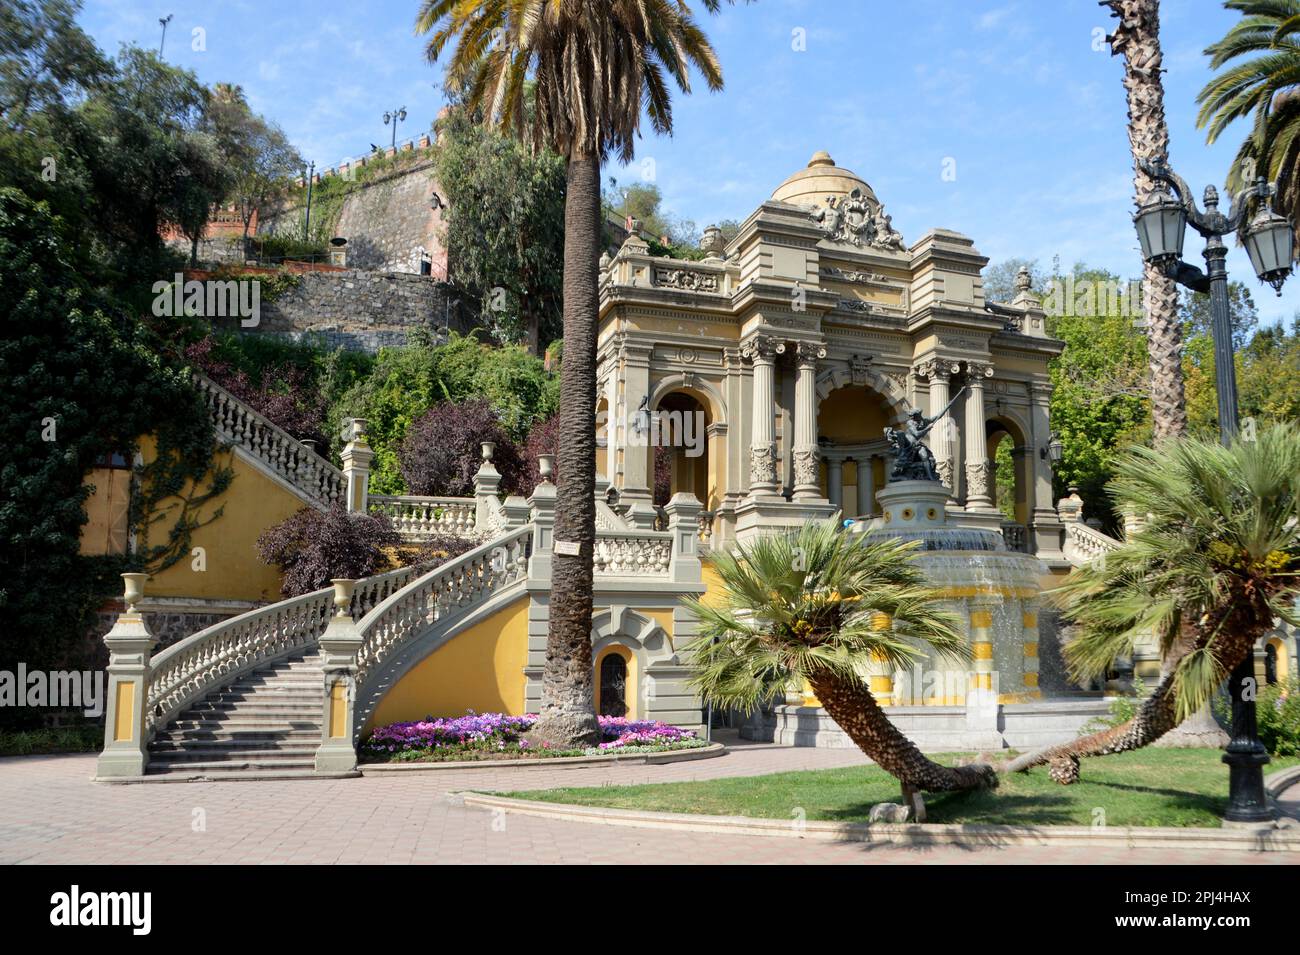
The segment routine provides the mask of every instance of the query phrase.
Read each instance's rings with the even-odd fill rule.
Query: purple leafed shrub
[[[442,402],[430,408],[410,425],[398,455],[402,474],[411,494],[461,497],[472,496],[474,492],[474,476],[481,463],[481,444],[486,441],[496,442],[493,464],[502,477],[501,493],[514,493],[519,489],[523,475],[523,464],[516,446],[502,427],[497,413],[487,399],[471,399],[460,402]]]
[[[352,514],[337,506],[324,512],[304,507],[284,521],[266,530],[257,541],[258,554],[265,563],[279,566],[284,576],[281,594],[287,598],[304,594],[326,587],[333,578],[363,578],[381,571],[389,561],[383,549],[397,547],[401,540],[385,516]]]
[[[321,429],[327,408],[327,401],[301,367],[286,363],[264,369],[257,380],[241,369],[237,369],[216,357],[216,341],[211,335],[186,347],[185,357],[213,381],[297,439],[314,441],[319,449],[329,445]]]

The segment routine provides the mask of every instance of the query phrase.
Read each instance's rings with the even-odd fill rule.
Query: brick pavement
[[[739,744],[726,757],[660,766],[624,765],[519,771],[471,769],[339,780],[232,781],[161,785],[105,785],[92,783],[93,755],[0,759],[0,863],[680,863],[1002,863],[1047,864],[1098,863],[1221,864],[1228,862],[1284,864],[1294,855],[1196,851],[1031,847],[905,847],[826,843],[806,840],[610,827],[512,815],[502,817],[456,804],[447,793],[467,789],[499,790],[691,780],[851,765],[865,762],[858,752]],[[1300,792],[1287,795],[1290,812],[1300,810]]]

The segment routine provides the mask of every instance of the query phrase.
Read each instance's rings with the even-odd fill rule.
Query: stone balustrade
[[[669,575],[672,556],[672,534],[661,532],[630,531],[626,532],[612,531],[599,533],[596,540],[593,560],[594,574],[598,576],[660,576],[665,577]]]
[[[476,516],[477,503],[475,498],[430,497],[405,495],[400,496],[370,495],[368,499],[368,512],[374,514],[382,514],[388,518],[403,540],[419,543],[441,535],[461,537],[477,537]]]
[[[202,376],[196,376],[196,381],[212,421],[218,439],[241,448],[273,473],[288,482],[318,504],[326,507],[346,504],[346,479],[340,470],[216,383]]]
[[[1066,559],[1076,566],[1094,559],[1120,546],[1120,542],[1082,522],[1070,521],[1064,523],[1065,533],[1065,545],[1063,549]]]
[[[334,597],[333,588],[327,588],[251,611],[198,632],[166,649],[151,661],[147,676],[146,699],[146,729],[149,734],[166,725],[188,705],[218,685],[258,666],[315,645],[328,623]],[[350,614],[356,619],[412,581],[421,572],[419,567],[407,567],[361,580],[355,588],[350,607]]]

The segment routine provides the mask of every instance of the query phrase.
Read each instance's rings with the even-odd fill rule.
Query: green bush
[[[1264,686],[1260,691],[1257,702],[1258,735],[1270,754],[1277,756],[1300,756],[1300,681],[1293,677],[1283,682]]]
[[[70,753],[98,752],[102,747],[104,731],[102,726],[90,724],[80,726],[9,731],[0,729],[0,756],[19,756]]]
[[[252,238],[253,247],[258,257],[278,261],[288,260],[307,261],[324,261],[328,256],[328,250],[325,241],[304,241],[285,234],[268,234]]]

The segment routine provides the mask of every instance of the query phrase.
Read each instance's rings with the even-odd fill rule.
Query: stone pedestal
[[[142,598],[145,573],[122,574],[126,584],[127,608],[103,639],[110,653],[105,718],[104,748],[97,760],[96,775],[100,778],[138,777],[143,775],[148,761],[148,742],[145,731],[147,708],[148,674],[155,639],[135,605]]]
[[[938,481],[908,480],[891,483],[876,493],[876,499],[881,508],[881,516],[867,523],[855,526],[863,531],[880,530],[895,531],[943,527],[946,523],[946,503],[950,495],[950,490]]]

